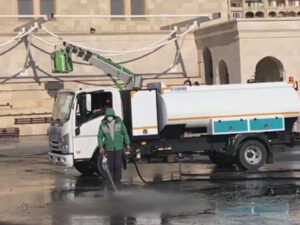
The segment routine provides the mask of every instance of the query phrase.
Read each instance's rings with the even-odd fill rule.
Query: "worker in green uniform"
[[[123,156],[124,148],[126,151],[130,151],[130,141],[126,127],[120,117],[116,116],[114,110],[111,108],[107,108],[105,112],[105,116],[101,123],[99,127],[98,136],[98,144],[99,150],[101,155],[106,155],[108,160],[108,165],[110,173],[115,185],[121,185],[122,174]]]

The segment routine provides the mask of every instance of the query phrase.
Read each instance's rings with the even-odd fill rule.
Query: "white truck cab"
[[[49,157],[50,161],[67,166],[75,166],[79,172],[85,173],[89,173],[90,165],[86,161],[86,159],[90,159],[96,151],[97,147],[97,135],[100,123],[104,116],[105,109],[112,106],[119,117],[123,118],[121,104],[120,92],[114,88],[104,87],[96,87],[94,88],[81,89],[77,90],[67,89],[58,92],[53,109],[52,122],[49,131],[49,147],[50,145]]]

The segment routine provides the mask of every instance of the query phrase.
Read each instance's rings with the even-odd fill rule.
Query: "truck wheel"
[[[82,162],[78,163],[75,163],[74,166],[77,170],[79,172],[84,175],[92,175],[93,173],[93,171],[91,167],[90,163],[86,162]]]
[[[235,162],[235,158],[231,156],[222,153],[214,152],[210,152],[209,155],[210,161],[222,168],[228,168],[232,167],[232,166]]]
[[[267,159],[267,152],[265,147],[261,142],[254,140],[244,141],[240,146],[240,148],[237,154],[237,159],[239,166],[245,169],[250,170],[255,170],[259,168],[263,165],[264,165]]]
[[[102,155],[101,155],[97,153],[96,157],[95,158],[95,167],[94,169],[97,174],[102,177],[104,177],[106,174],[104,169],[103,168],[102,163],[102,159],[103,159]]]

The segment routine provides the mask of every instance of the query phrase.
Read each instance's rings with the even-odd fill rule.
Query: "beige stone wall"
[[[265,57],[271,56],[279,60],[283,64],[284,70],[284,81],[290,76],[294,76],[296,80],[300,81],[299,55],[300,49],[300,27],[300,19],[281,19],[279,20],[271,20],[267,21],[263,20],[247,21],[242,21],[238,22],[240,44],[241,54],[242,82],[244,82],[255,74],[255,69],[258,62]]]
[[[99,19],[95,18],[81,18],[80,15],[110,15],[110,0],[70,0],[58,1],[55,1],[55,14],[60,15],[77,15],[77,17],[69,18],[58,18],[46,25],[55,32],[70,33],[80,32],[88,34],[90,27],[94,27],[99,33],[116,31],[121,32],[157,32],[161,26],[166,25],[184,20],[185,18],[178,17],[174,18],[153,18],[139,19],[135,18],[117,19],[103,18]],[[227,17],[227,5],[226,1],[220,0],[208,1],[210,0],[174,0],[170,1],[160,0],[145,0],[145,15],[156,14],[196,14],[218,12],[222,12],[222,17]],[[14,27],[21,25],[29,20],[23,19],[4,19],[6,18],[0,20],[0,33],[9,33],[13,32]],[[0,11],[2,15],[17,15],[18,13],[17,0],[11,0],[12,4],[6,4],[7,0],[0,0]],[[125,15],[131,15],[130,0],[124,0],[124,9]],[[33,0],[34,14],[40,14],[40,0]]]
[[[240,74],[241,74],[240,61],[240,44],[237,38],[237,26],[235,22],[229,22],[227,23],[223,23],[205,28],[199,30],[195,32],[195,37],[197,45],[198,51],[198,55],[201,72],[202,83],[205,83],[204,68],[203,49],[207,48],[211,51],[212,57],[214,81],[215,85],[220,83],[219,72],[219,61],[224,60],[228,68],[229,77],[230,83],[240,83],[241,79]]]

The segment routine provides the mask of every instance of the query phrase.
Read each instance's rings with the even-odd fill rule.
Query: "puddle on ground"
[[[119,193],[108,190],[105,186],[103,181],[97,177],[89,177],[81,176],[76,179],[66,179],[58,180],[55,188],[52,192],[52,204],[51,211],[53,218],[53,224],[66,224],[70,225],[89,224],[142,224],[153,225],[164,224],[168,225],[189,224],[273,224],[296,224],[300,222],[300,217],[298,213],[300,209],[300,203],[298,195],[300,188],[300,183],[293,181],[239,181],[232,182],[224,180],[220,180],[212,182],[205,182],[195,180],[159,183],[154,185],[124,185]]]

